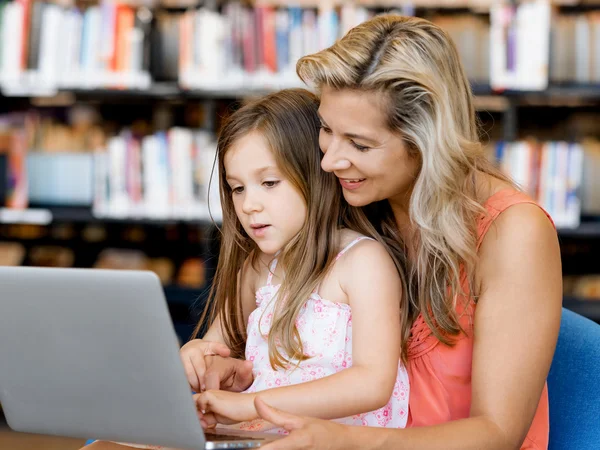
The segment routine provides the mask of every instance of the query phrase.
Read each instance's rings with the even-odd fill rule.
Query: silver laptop
[[[273,435],[233,432],[205,435],[197,418],[195,406],[179,355],[179,346],[159,280],[153,272],[17,267],[0,267],[0,401],[10,427],[17,431],[143,444],[150,444],[185,449],[254,448],[278,437]]]

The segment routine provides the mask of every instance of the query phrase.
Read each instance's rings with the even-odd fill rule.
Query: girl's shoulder
[[[401,288],[399,276],[393,260],[385,245],[376,240],[346,229],[343,233],[340,245],[341,249],[328,280],[330,282],[335,281],[337,285],[346,296],[348,303],[351,297],[364,297],[365,290],[374,289],[380,290],[390,286],[395,285],[390,290],[401,294]]]
[[[261,286],[265,284],[268,276],[269,270],[265,255],[256,255],[250,254],[246,259],[244,263],[242,272],[244,285],[246,285],[253,293]]]
[[[350,245],[355,241],[359,240],[364,241],[374,241],[372,238],[365,236],[360,233],[346,228],[342,228],[339,232],[339,240],[338,251],[340,252]]]
[[[378,261],[384,260],[386,262],[391,259],[384,245],[371,237],[365,236],[355,231],[343,228],[340,232],[340,242],[337,259],[340,265],[349,266],[355,269],[360,269],[361,266],[372,263],[378,264]]]

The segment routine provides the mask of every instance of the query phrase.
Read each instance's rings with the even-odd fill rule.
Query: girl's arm
[[[433,450],[516,449],[520,448],[532,423],[552,359],[560,325],[562,290],[562,279],[559,249],[555,230],[538,206],[524,204],[514,206],[502,213],[486,236],[480,251],[479,277],[482,288],[475,315],[475,337],[472,373],[472,401],[470,418],[433,426],[395,430],[360,427],[344,427],[332,423],[294,417],[260,408],[266,419],[294,430],[288,438],[266,446],[265,450],[312,448],[311,443],[318,441],[317,446],[332,449],[408,449],[425,448]],[[273,402],[265,397],[266,403]]]
[[[204,357],[215,355],[223,357],[229,357],[230,351],[225,342],[224,335],[221,325],[220,317],[217,316],[202,339],[195,339],[190,341],[183,346],[180,351],[180,356],[183,363],[186,376],[191,387],[197,392],[203,392],[206,388],[206,378],[207,364]],[[241,302],[244,321],[246,324],[249,315],[256,307],[254,295],[254,289],[256,284],[257,276],[256,272],[250,263],[249,258],[245,261],[244,266],[238,275],[238,283],[240,283],[240,297],[239,301]],[[215,385],[212,382],[208,384]]]
[[[379,243],[372,241],[362,241],[339,260],[340,286],[347,295],[352,309],[353,366],[330,376],[310,382],[259,392],[262,399],[278,408],[298,414],[328,419],[339,418],[372,411],[385,406],[391,397],[397,374],[400,351],[399,305],[401,297],[401,284],[395,267],[389,255]],[[210,391],[199,398],[200,408],[237,421],[251,420],[257,416],[253,394],[236,395],[231,393]]]

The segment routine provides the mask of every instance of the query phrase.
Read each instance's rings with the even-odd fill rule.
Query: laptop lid
[[[10,427],[17,431],[127,442],[135,442],[187,449],[205,449],[205,437],[196,415],[195,407],[179,356],[179,347],[159,280],[153,272],[15,267],[0,267],[0,400]]]

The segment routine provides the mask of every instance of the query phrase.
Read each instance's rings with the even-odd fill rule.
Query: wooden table
[[[85,440],[32,434],[14,432],[8,428],[0,427],[0,449],[13,450],[78,450],[85,444]],[[119,449],[125,450],[124,446]]]

